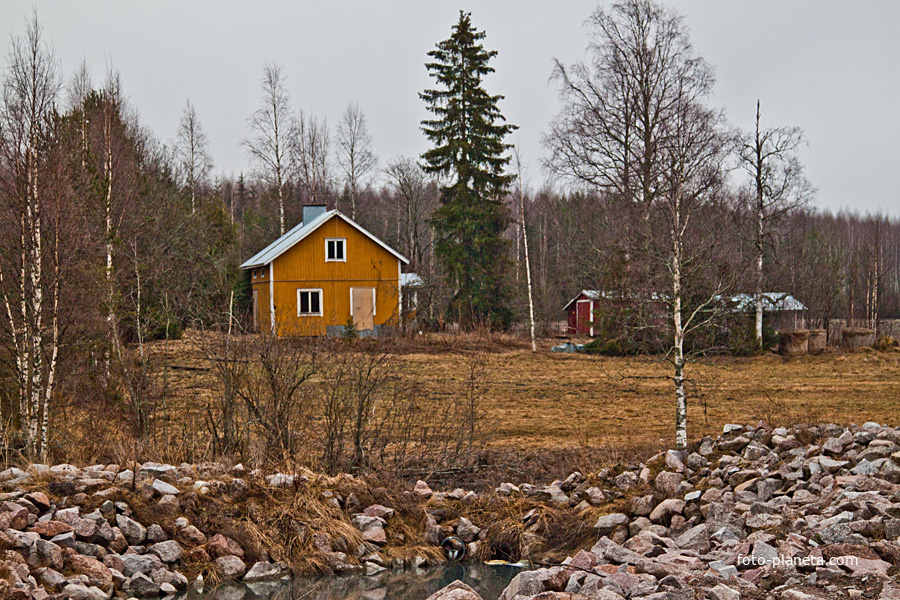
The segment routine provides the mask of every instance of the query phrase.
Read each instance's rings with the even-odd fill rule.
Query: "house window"
[[[297,289],[297,312],[298,316],[322,316],[322,289]]]
[[[339,262],[346,262],[345,245],[345,239],[341,238],[326,238],[326,262],[336,261]]]
[[[257,271],[256,269],[252,269],[252,277],[254,280],[257,276]]]

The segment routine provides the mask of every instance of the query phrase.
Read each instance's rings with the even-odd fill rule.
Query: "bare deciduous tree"
[[[691,333],[711,322],[720,310],[722,297],[728,288],[728,281],[709,268],[715,264],[714,249],[718,242],[715,214],[721,203],[721,177],[725,155],[722,116],[698,104],[692,99],[684,99],[679,117],[667,123],[666,146],[663,151],[667,165],[662,193],[659,197],[657,210],[660,226],[655,235],[669,244],[653,254],[664,267],[662,277],[668,280],[671,296],[667,295],[673,329],[673,344],[669,356],[674,368],[673,378],[676,400],[676,448],[687,448],[687,398],[685,385],[687,356],[685,341]],[[705,287],[697,284],[705,276],[710,280]]]
[[[327,122],[310,115],[301,114],[296,139],[297,166],[300,186],[304,193],[306,203],[311,204],[324,204],[326,199],[331,180],[331,174],[329,162],[329,155],[330,137]]]
[[[516,181],[514,194],[518,205],[519,223],[524,250],[524,258],[526,274],[527,293],[529,310],[529,319],[531,343],[533,352],[537,351],[535,336],[534,305],[529,251],[526,216],[525,211],[525,189],[524,176],[520,152],[517,145],[513,149],[513,161],[516,171]]]
[[[12,40],[8,58],[8,72],[4,80],[0,102],[0,143],[3,180],[3,199],[10,217],[19,223],[20,237],[11,261],[0,261],[0,285],[3,289],[9,341],[18,390],[18,418],[29,455],[38,460],[46,460],[49,440],[49,417],[56,384],[59,347],[59,298],[60,294],[58,209],[56,227],[48,220],[47,145],[51,130],[51,117],[61,84],[58,62],[42,38],[42,27],[35,12],[24,35]],[[7,287],[4,279],[17,280],[15,286]],[[14,274],[9,272],[10,264],[15,265]],[[46,248],[48,236],[51,246]]]
[[[753,242],[755,254],[755,332],[757,346],[761,348],[763,341],[763,298],[765,277],[764,266],[764,257],[767,245],[775,249],[774,239],[778,233],[778,226],[784,223],[786,217],[807,205],[815,191],[804,176],[802,165],[796,152],[803,143],[802,132],[798,127],[760,128],[760,104],[758,100],[757,105],[755,131],[741,134],[739,142],[739,159],[742,167],[752,179],[753,196],[751,210],[755,224]]]
[[[555,174],[604,192],[635,210],[620,234],[630,241],[624,269],[634,279],[658,283],[638,292],[627,292],[625,300],[631,303],[666,298],[669,305],[673,334],[672,356],[676,402],[676,446],[682,449],[686,445],[685,338],[696,327],[715,293],[698,303],[685,315],[685,297],[689,295],[687,269],[697,271],[708,254],[701,249],[691,250],[691,228],[715,178],[721,147],[718,130],[718,115],[702,107],[715,79],[711,67],[693,51],[682,17],[652,0],[624,0],[613,5],[609,11],[599,7],[589,20],[592,32],[590,62],[567,66],[557,62],[553,75],[559,84],[563,107],[545,139],[550,155],[545,165]],[[666,286],[657,275],[660,264]],[[652,260],[637,263],[640,256]]]
[[[208,150],[208,140],[194,105],[188,100],[183,110],[176,137],[175,150],[183,181],[183,185],[190,191],[192,214],[196,212],[196,197],[199,186],[206,184],[212,165],[212,159]]]
[[[252,136],[242,141],[257,166],[256,175],[268,185],[274,187],[278,206],[279,235],[285,234],[285,204],[296,167],[295,149],[297,145],[298,127],[297,117],[290,105],[290,100],[286,85],[286,79],[280,66],[268,63],[264,67],[261,104],[249,120]]]
[[[398,157],[390,162],[385,170],[385,174],[392,189],[401,251],[411,259],[411,268],[415,270],[423,268],[424,255],[429,245],[428,236],[429,232],[427,223],[437,204],[437,195],[426,174],[416,162],[406,157]]]
[[[337,131],[337,140],[338,152],[337,161],[344,175],[345,189],[350,201],[352,219],[357,220],[358,203],[361,191],[367,184],[367,179],[375,169],[377,165],[377,159],[372,150],[372,139],[367,127],[366,118],[357,103],[351,103],[346,108],[341,118]]]

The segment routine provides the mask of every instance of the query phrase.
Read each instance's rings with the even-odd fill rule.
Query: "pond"
[[[194,591],[181,595],[181,599],[250,600],[259,599],[288,600],[425,600],[432,594],[455,580],[462,580],[478,592],[484,600],[496,600],[514,576],[523,569],[512,565],[495,565],[451,563],[430,568],[401,571],[385,571],[375,576],[357,575],[336,575],[313,578],[297,578],[291,581],[230,585],[200,592]]]

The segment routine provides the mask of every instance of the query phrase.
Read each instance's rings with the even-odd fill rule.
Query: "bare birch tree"
[[[367,184],[367,180],[377,166],[377,159],[372,149],[372,138],[368,130],[365,115],[360,109],[357,103],[351,103],[346,108],[341,118],[337,131],[337,144],[338,150],[337,161],[344,175],[345,189],[350,201],[352,219],[356,220],[360,194]]]
[[[702,144],[717,141],[717,117],[702,107],[715,79],[711,67],[693,51],[683,17],[653,0],[622,0],[607,10],[599,7],[588,20],[591,33],[589,62],[567,66],[557,61],[553,76],[559,85],[563,107],[544,139],[550,154],[545,166],[554,174],[603,192],[625,204],[634,217],[624,222],[619,235],[630,242],[623,271],[630,274],[635,283],[648,282],[651,287],[623,294],[630,303],[654,306],[659,299],[667,299],[671,316],[676,410],[676,447],[686,445],[685,339],[698,325],[715,292],[685,314],[685,297],[692,296],[685,270],[697,271],[708,253],[688,251],[694,214],[708,197],[695,178],[707,168],[714,169],[721,143],[706,149]],[[662,264],[663,282],[655,275]]]
[[[437,204],[436,194],[426,174],[414,160],[404,157],[398,157],[387,164],[385,172],[393,196],[396,219],[399,230],[399,243],[403,254],[411,259],[411,268],[416,271],[424,267],[424,258],[430,244],[428,221]]]
[[[519,148],[515,145],[512,157],[516,172],[516,184],[514,193],[518,204],[519,221],[523,245],[526,276],[530,332],[532,351],[537,352],[535,336],[534,304],[531,274],[525,206],[525,188],[523,168]]]
[[[175,151],[184,185],[190,192],[191,198],[191,213],[196,213],[196,199],[198,188],[206,183],[212,166],[212,160],[208,148],[208,139],[199,119],[195,106],[188,100],[183,110],[176,137]]]
[[[0,279],[18,389],[18,417],[28,454],[36,460],[46,460],[49,440],[49,418],[57,377],[59,342],[59,230],[47,220],[48,203],[45,176],[47,165],[46,149],[54,106],[61,84],[57,60],[42,38],[42,27],[35,13],[29,22],[24,36],[13,39],[9,50],[7,74],[3,81],[0,105],[0,147],[2,151],[3,195],[10,212],[19,223],[21,235],[12,261],[0,261]],[[11,262],[15,265],[16,274],[6,272]],[[48,232],[51,246],[46,248]]]
[[[751,210],[755,223],[753,242],[755,261],[754,301],[755,305],[755,333],[757,347],[761,348],[763,343],[763,297],[765,281],[764,258],[767,247],[775,249],[774,239],[778,233],[778,226],[784,222],[786,217],[807,205],[814,191],[805,177],[797,152],[803,142],[802,131],[796,127],[783,127],[768,129],[760,129],[760,104],[758,100],[757,104],[755,132],[742,133],[739,142],[739,158],[741,166],[751,176],[753,193]]]
[[[69,104],[72,111],[78,115],[78,120],[81,137],[81,143],[82,159],[81,164],[83,170],[86,165],[86,156],[88,148],[87,133],[88,122],[87,121],[87,100],[92,88],[92,84],[89,67],[85,59],[79,65],[68,84],[67,89]]]
[[[306,204],[324,204],[331,181],[331,174],[329,160],[330,135],[327,122],[312,115],[300,114],[298,133],[295,139],[299,184],[304,194]]]
[[[728,288],[728,280],[719,276],[709,266],[715,264],[714,248],[717,244],[716,213],[724,198],[721,189],[725,142],[721,115],[703,107],[690,98],[685,100],[678,119],[669,120],[664,155],[667,163],[663,190],[656,211],[661,222],[658,230],[660,240],[668,240],[669,248],[654,254],[663,266],[663,278],[668,279],[671,297],[667,295],[673,330],[673,342],[669,357],[674,368],[673,379],[676,399],[676,449],[687,448],[687,402],[685,369],[687,361],[685,342],[691,333],[711,322],[721,309],[721,298]],[[706,285],[698,285],[698,281],[707,278]]]
[[[244,139],[242,143],[248,150],[252,160],[256,163],[256,175],[266,183],[274,188],[278,207],[279,235],[285,234],[285,204],[294,175],[296,162],[295,151],[297,143],[298,123],[296,115],[291,107],[289,95],[286,86],[286,78],[280,66],[266,63],[262,83],[262,97],[259,107],[250,118],[251,137]]]

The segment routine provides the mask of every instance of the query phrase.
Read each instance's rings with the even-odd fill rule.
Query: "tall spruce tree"
[[[503,173],[511,158],[505,153],[511,146],[502,139],[517,127],[507,123],[496,105],[503,96],[488,94],[482,85],[483,77],[495,70],[488,64],[497,51],[486,51],[481,43],[486,33],[473,29],[470,13],[461,12],[450,38],[441,42],[428,55],[434,60],[425,65],[436,81],[438,89],[429,89],[420,94],[435,118],[422,121],[422,130],[435,146],[422,155],[426,172],[449,178],[449,184],[441,189],[441,205],[432,220],[436,235],[435,253],[443,263],[449,286],[455,290],[450,305],[451,317],[467,328],[479,323],[505,328],[510,322],[508,271],[508,242],[502,236],[511,218],[502,200],[514,176]]]

